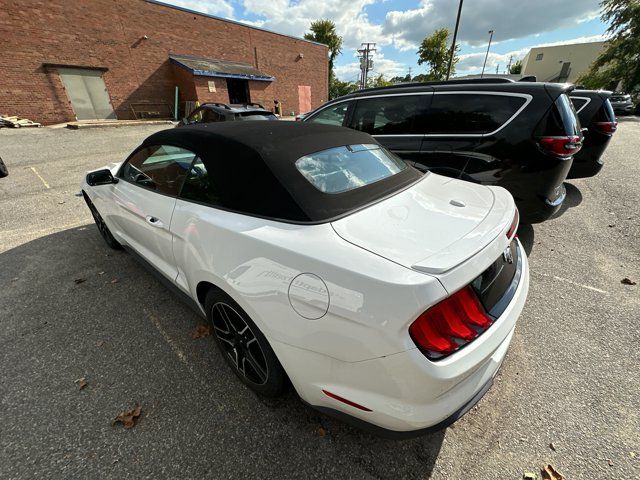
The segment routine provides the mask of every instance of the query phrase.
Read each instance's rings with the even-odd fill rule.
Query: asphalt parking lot
[[[624,118],[607,152],[605,168],[594,178],[568,182],[568,198],[560,216],[542,224],[522,227],[518,233],[529,254],[532,287],[509,353],[492,389],[472,411],[447,430],[400,443],[374,437],[323,416],[301,403],[293,392],[278,400],[260,399],[238,382],[217,351],[212,337],[191,338],[202,321],[126,253],[110,251],[102,240],[82,199],[75,196],[84,171],[121,159],[146,136],[164,127],[128,127],[72,131],[63,129],[0,130],[0,153],[11,173],[0,182],[0,478],[348,478],[517,479],[550,463],[568,479],[640,479],[640,287],[620,283],[626,277],[640,284],[640,120]],[[117,414],[138,402],[143,412],[134,429],[111,424]],[[88,385],[80,390],[77,380],[83,378]]]

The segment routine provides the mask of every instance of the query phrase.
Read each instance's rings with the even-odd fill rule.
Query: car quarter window
[[[132,183],[167,195],[176,196],[178,193],[195,157],[194,153],[178,147],[165,145],[142,148],[132,155],[124,165],[119,176],[124,180]]]
[[[342,102],[340,103],[326,108],[307,120],[308,122],[316,123],[339,126],[342,126],[349,106],[353,102]]]
[[[456,93],[448,94],[434,94],[427,118],[427,133],[466,134],[483,134],[495,131],[507,122],[525,103],[525,98],[518,96],[491,94],[486,94],[475,92],[471,94]]]
[[[576,111],[578,111],[584,106],[588,103],[589,99],[588,98],[584,98],[570,97],[571,101],[573,104]]]
[[[398,135],[417,133],[424,133],[424,118],[429,95],[403,95],[399,96],[388,96],[357,100],[350,123],[350,127],[374,135],[394,134]]]
[[[194,201],[218,207],[221,203],[218,187],[213,176],[210,176],[205,165],[198,156],[194,162],[186,178],[180,194],[180,198]]]

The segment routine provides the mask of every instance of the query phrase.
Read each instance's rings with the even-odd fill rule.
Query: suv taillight
[[[430,308],[419,316],[409,327],[410,336],[414,342],[429,359],[439,359],[452,353],[473,340],[492,325],[493,319],[489,317],[472,287],[467,286]]]
[[[600,132],[608,135],[612,135],[617,129],[617,122],[613,121],[606,121],[604,122],[594,122],[594,125],[593,123],[595,129]]]
[[[514,237],[518,227],[519,223],[519,212],[517,208],[516,207],[514,217],[510,226],[506,234],[507,237],[510,241]]]
[[[580,136],[574,135],[576,136],[547,136],[539,138],[539,145],[544,151],[553,155],[563,157],[568,157],[573,155],[581,149],[582,145],[582,140]]]

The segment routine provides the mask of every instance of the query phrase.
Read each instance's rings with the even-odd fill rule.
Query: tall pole
[[[483,78],[484,73],[488,56],[488,55],[490,48],[492,39],[494,32],[494,30],[490,30],[488,33],[490,34],[490,37],[486,54],[484,62],[482,71],[480,79],[481,78]]]
[[[361,59],[361,89],[366,88],[367,79],[370,68],[370,62],[371,52],[376,52],[375,43],[364,43],[364,42],[360,46],[365,47],[357,51],[361,54],[360,61]],[[370,48],[373,46],[375,48]]]
[[[454,32],[453,39],[451,47],[450,55],[447,72],[446,80],[449,80],[450,75],[452,67],[453,58],[455,53],[456,42],[459,26],[461,15],[462,8],[463,4],[463,0],[460,0]]]

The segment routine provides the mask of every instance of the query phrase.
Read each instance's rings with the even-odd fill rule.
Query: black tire
[[[84,198],[92,214],[97,227],[101,235],[109,247],[115,250],[121,250],[122,246],[115,238],[111,233],[106,224],[97,210],[84,191],[83,193]]]
[[[237,303],[222,291],[212,288],[207,294],[205,302],[205,310],[215,339],[225,360],[243,383],[259,394],[269,397],[276,397],[282,393],[286,384],[286,374],[267,340],[251,319]]]
[[[8,176],[8,170],[2,159],[0,157],[0,178],[2,178]]]

